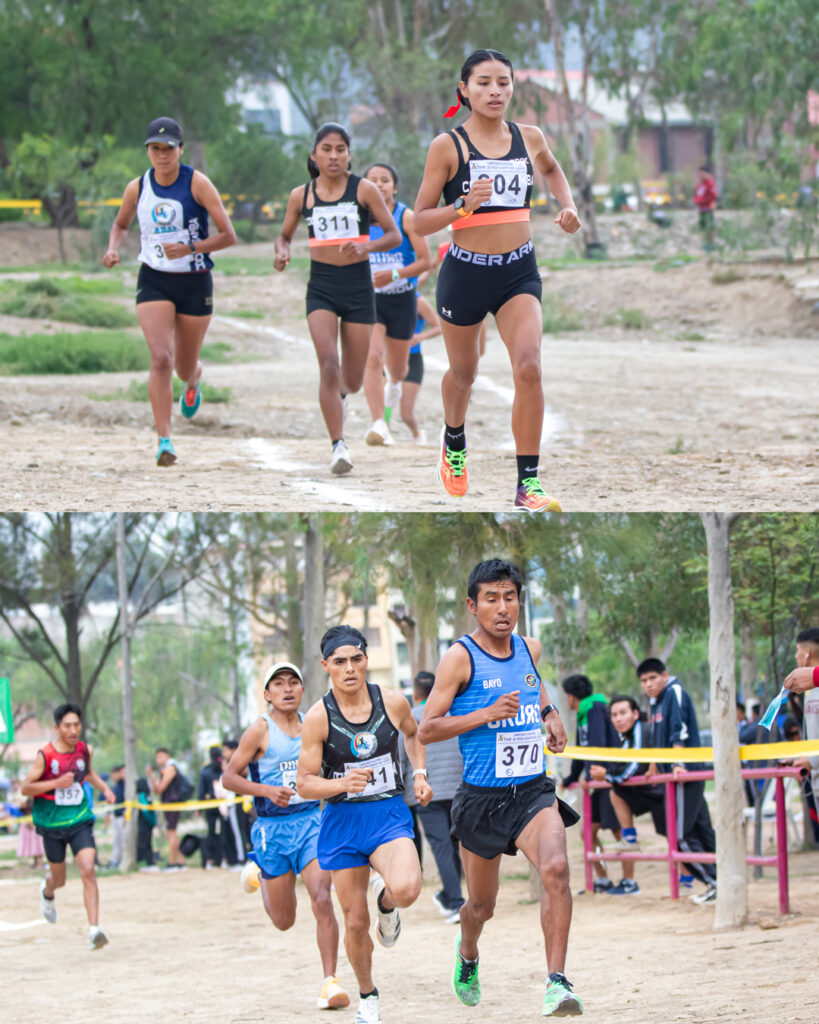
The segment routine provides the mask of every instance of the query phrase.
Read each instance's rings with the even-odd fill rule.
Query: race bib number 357
[[[470,160],[470,185],[479,180],[492,179],[493,189],[491,199],[482,204],[480,208],[489,208],[493,206],[520,207],[524,206],[528,184],[527,167],[526,160],[522,159],[514,160],[492,160],[486,159]]]
[[[543,738],[539,728],[508,733],[496,734],[495,771],[496,777],[501,778],[531,776],[543,771]]]
[[[66,788],[59,788],[54,790],[55,802],[58,805],[67,805],[74,806],[82,803],[84,792],[82,787],[79,783],[75,783]]]

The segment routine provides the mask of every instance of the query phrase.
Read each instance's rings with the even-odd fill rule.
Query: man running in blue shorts
[[[251,832],[254,859],[260,870],[262,896],[266,912],[277,929],[284,931],[294,926],[296,911],[296,875],[300,873],[311,900],[311,907],[317,923],[317,939],[324,977],[317,1006],[322,1010],[349,1006],[349,997],[336,978],[339,931],[330,894],[331,878],[319,865],[316,850],[321,812],[317,801],[304,801],[296,792],[296,769],[302,742],[303,717],[299,710],[304,693],[302,673],[296,665],[283,662],[273,665],[266,675],[264,693],[268,709],[244,733],[223,774],[222,783],[227,790],[253,797],[257,816]]]
[[[440,663],[418,732],[423,744],[458,736],[464,763],[464,777],[452,803],[452,835],[460,841],[468,897],[460,912],[461,930],[457,938],[452,986],[460,1001],[473,1007],[481,998],[478,974],[478,939],[487,920],[493,915],[498,890],[501,855],[521,851],[539,873],[544,888],[541,903],[541,923],[544,930],[548,976],[542,1015],[581,1015],[582,1001],[574,994],[564,972],[572,907],[564,826],[576,823],[579,815],[556,797],[554,782],[544,774],[542,720],[549,750],[559,754],[566,746],[566,733],[555,706],[550,704],[536,667],[541,654],[541,642],[516,634],[522,574],[514,564],[496,558],[475,565],[469,577],[467,605],[476,622],[476,630],[454,642]]]
[[[376,936],[384,947],[394,946],[401,930],[398,908],[410,906],[420,894],[422,879],[410,812],[402,797],[403,787],[398,746],[399,731],[404,735],[407,754],[413,768],[415,800],[424,807],[434,795],[426,778],[425,749],[417,742],[417,725],[405,696],[367,683],[367,641],[360,631],[346,624],[330,628],[321,639],[322,665],[330,677],[331,690],[305,715],[298,769],[298,794],[306,800],[326,800],[318,836],[318,857],[321,868],[332,871],[333,883],[345,918],[345,947],[361,991],[355,1024],[380,1024],[379,997],[372,976],[373,943],[369,935],[367,892],[371,866],[377,909]]]

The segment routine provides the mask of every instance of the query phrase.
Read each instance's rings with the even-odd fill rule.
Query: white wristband
[[[424,768],[420,768],[413,771],[413,777],[419,775],[423,775],[428,780],[428,771]]]

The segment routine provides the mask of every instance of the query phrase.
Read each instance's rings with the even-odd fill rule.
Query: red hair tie
[[[461,106],[461,97],[458,93],[457,104],[449,107],[447,111],[443,114],[443,118],[448,118],[453,117],[457,113]]]

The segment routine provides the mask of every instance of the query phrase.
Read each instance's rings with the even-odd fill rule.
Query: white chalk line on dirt
[[[41,918],[25,922],[11,923],[0,921],[0,932],[15,931],[45,924],[46,922]]]
[[[377,511],[383,509],[383,501],[374,500],[371,494],[355,489],[309,478],[306,474],[320,472],[318,467],[296,462],[288,458],[282,449],[262,438],[254,438],[242,443],[242,447],[251,453],[255,460],[270,469],[299,475],[294,485],[300,492],[327,502],[344,505],[349,505],[368,511]]]
[[[215,316],[214,320],[246,332],[264,333],[281,341],[303,347],[311,347],[311,343],[306,339],[267,325],[245,323],[240,319],[224,316]],[[565,427],[561,417],[545,405],[541,440],[541,444],[547,444],[554,440]],[[484,374],[478,374],[475,381],[475,386],[495,395],[511,406],[514,400],[514,389],[499,384]],[[425,354],[424,359],[425,365],[443,374],[449,366],[446,362]],[[502,447],[506,449],[514,449],[514,440],[508,440]]]

